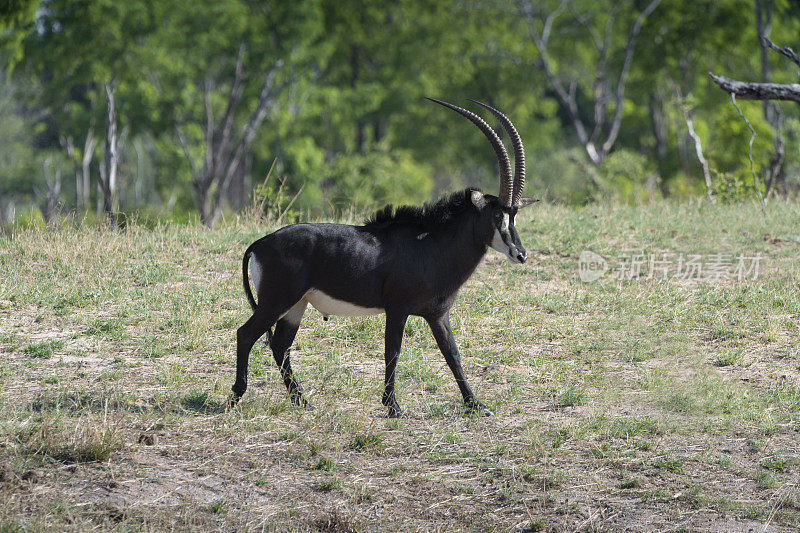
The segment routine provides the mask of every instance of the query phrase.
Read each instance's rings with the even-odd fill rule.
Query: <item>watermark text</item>
[[[759,252],[754,255],[725,253],[697,254],[681,252],[646,252],[634,250],[624,251],[615,257],[605,257],[585,249],[579,256],[579,276],[582,282],[593,282],[607,274],[611,279],[620,281],[661,279],[665,278],[711,282],[754,280],[758,278],[762,270],[762,265],[765,259]]]

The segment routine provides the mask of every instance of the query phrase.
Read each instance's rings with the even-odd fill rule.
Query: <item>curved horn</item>
[[[427,97],[425,98],[457,112],[467,118],[477,126],[478,126],[491,143],[496,155],[500,169],[500,190],[499,199],[502,204],[510,207],[512,205],[512,198],[514,187],[514,183],[511,172],[511,165],[509,157],[503,144],[494,130],[481,118],[475,114],[465,109],[443,101]]]
[[[475,100],[469,99],[472,102],[483,107],[488,110],[497,117],[508,134],[511,139],[514,151],[515,159],[515,165],[512,200],[511,205],[518,206],[522,190],[525,184],[525,156],[523,144],[521,138],[513,124],[503,113],[490,106]]]

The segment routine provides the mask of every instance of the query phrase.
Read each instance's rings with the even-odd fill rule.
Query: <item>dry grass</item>
[[[240,252],[267,229],[233,222],[211,232],[194,226],[130,227],[122,235],[90,228],[16,231],[0,238],[0,528],[6,530],[391,530],[611,530],[790,531],[800,526],[798,431],[800,427],[800,316],[797,205],[773,203],[763,219],[755,207],[657,204],[640,208],[596,206],[578,211],[544,204],[517,223],[533,259],[523,266],[508,264],[493,252],[463,290],[452,317],[468,377],[480,398],[497,414],[490,418],[465,417],[455,383],[423,321],[410,319],[398,372],[398,397],[410,419],[385,420],[381,405],[383,317],[323,321],[316,311],[307,312],[293,352],[293,364],[315,409],[309,412],[291,406],[268,350],[260,343],[252,355],[250,389],[239,407],[229,410],[226,403],[233,377],[235,329],[249,316],[239,281]],[[577,256],[586,248],[613,259],[627,249],[656,252],[763,254],[763,271],[758,280],[701,282],[676,279],[580,282]]]

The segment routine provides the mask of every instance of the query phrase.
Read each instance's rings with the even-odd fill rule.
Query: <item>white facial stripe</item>
[[[386,311],[381,308],[366,308],[344,301],[334,298],[316,289],[311,289],[304,295],[304,300],[311,304],[312,306],[326,316],[332,315],[335,316],[360,316],[381,314]]]
[[[509,249],[503,240],[499,231],[495,228],[494,232],[493,239],[490,246],[494,249],[502,253],[507,254],[509,253]]]
[[[258,262],[253,254],[251,252],[250,259],[250,275],[256,294],[258,291],[259,285],[261,280],[262,270],[261,266]]]
[[[503,213],[503,217],[500,225],[500,229],[495,228],[493,239],[491,245],[491,247],[500,252],[506,254],[510,254],[510,248],[506,243],[506,241],[512,241],[511,237],[509,233],[510,219],[510,215],[507,213]],[[503,237],[506,237],[505,241]]]
[[[495,227],[493,238],[490,246],[494,249],[506,255],[510,261],[517,263],[524,262],[513,256],[517,254],[516,247],[514,255],[512,255],[511,247],[508,243],[513,243],[514,239],[510,233],[510,215],[504,212],[500,227],[500,228]]]

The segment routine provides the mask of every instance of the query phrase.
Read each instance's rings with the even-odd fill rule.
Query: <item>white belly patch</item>
[[[303,299],[325,316],[360,316],[381,314],[386,311],[381,308],[369,308],[363,307],[341,300],[332,297],[316,289],[311,289],[304,295]]]

